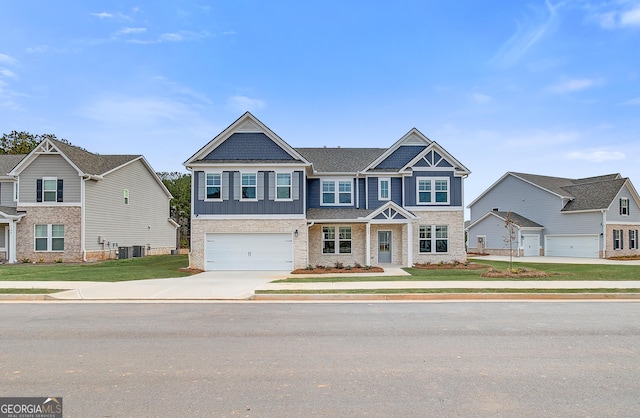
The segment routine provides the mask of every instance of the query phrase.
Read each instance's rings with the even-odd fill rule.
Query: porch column
[[[16,252],[16,223],[13,219],[9,224],[9,242],[7,246],[8,256],[8,263],[17,263]]]
[[[413,265],[413,228],[411,223],[407,223],[409,224],[406,224],[407,230],[407,267],[412,267]]]
[[[366,223],[366,255],[365,266],[370,265],[371,265],[371,254],[370,241],[371,243],[370,234],[370,223]]]

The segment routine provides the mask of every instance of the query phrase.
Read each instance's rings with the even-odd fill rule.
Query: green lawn
[[[0,281],[88,281],[111,282],[160,278],[181,277],[190,275],[190,272],[179,270],[188,266],[188,255],[162,255],[160,256],[151,256],[121,260],[114,260],[91,263],[65,264],[50,264],[46,263],[0,265]]]
[[[412,275],[408,276],[383,276],[379,277],[363,275],[356,277],[325,277],[320,276],[309,278],[293,278],[277,281],[275,283],[316,282],[343,282],[366,281],[441,281],[518,280],[518,278],[486,278],[481,276],[490,266],[500,270],[509,270],[509,262],[491,261],[482,260],[477,262],[486,265],[487,269],[472,270],[456,269],[422,269],[410,268],[404,269]],[[524,277],[519,280],[603,280],[607,281],[616,280],[640,280],[640,266],[628,265],[563,264],[543,263],[513,263],[513,267],[546,272],[550,277],[538,278],[530,278]]]
[[[30,294],[47,294],[61,292],[65,290],[61,289],[53,289],[31,288],[26,289],[14,288],[0,288],[0,294],[17,294],[21,295]]]

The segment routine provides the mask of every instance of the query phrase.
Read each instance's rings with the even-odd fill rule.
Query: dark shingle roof
[[[596,210],[607,209],[624,184],[628,179],[620,177],[620,174],[610,174],[599,176],[577,179],[572,179],[556,177],[544,176],[512,172],[511,174],[530,182],[570,200],[561,211],[566,212],[588,210]]]
[[[13,216],[17,215],[21,213],[23,214],[26,212],[18,212],[16,208],[17,207],[0,206],[0,212],[1,212],[7,215],[11,215]]]
[[[295,150],[303,156],[307,160],[312,162],[315,172],[333,173],[354,173],[362,170],[388,149],[380,148],[296,148]]]
[[[141,157],[140,155],[101,155],[92,153],[75,146],[69,145],[59,141],[51,140],[84,174],[95,175],[101,175],[127,163]]]
[[[543,226],[525,217],[514,212],[498,211],[491,212],[503,219],[506,219],[508,213],[509,217],[513,223],[519,227],[532,228],[543,228]]]
[[[0,176],[3,176],[10,172],[26,155],[22,154],[0,154]]]

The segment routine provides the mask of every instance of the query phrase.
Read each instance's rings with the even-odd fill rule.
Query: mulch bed
[[[293,271],[292,274],[312,274],[316,275],[320,274],[349,273],[364,273],[362,274],[371,273],[380,273],[384,272],[384,269],[380,267],[371,267],[367,269],[363,268],[358,268],[352,267],[351,269],[341,268],[343,269],[331,268],[316,268],[310,269],[298,269]]]
[[[494,278],[526,279],[544,278],[549,277],[549,274],[541,271],[532,271],[523,269],[519,269],[514,271],[508,271],[499,270],[491,268],[485,273],[481,275],[481,277]]]

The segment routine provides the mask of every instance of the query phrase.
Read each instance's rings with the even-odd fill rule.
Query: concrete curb
[[[359,301],[419,301],[442,300],[640,300],[640,293],[525,293],[457,293],[423,294],[414,294],[257,294],[251,299],[257,301],[346,301],[350,300]]]

